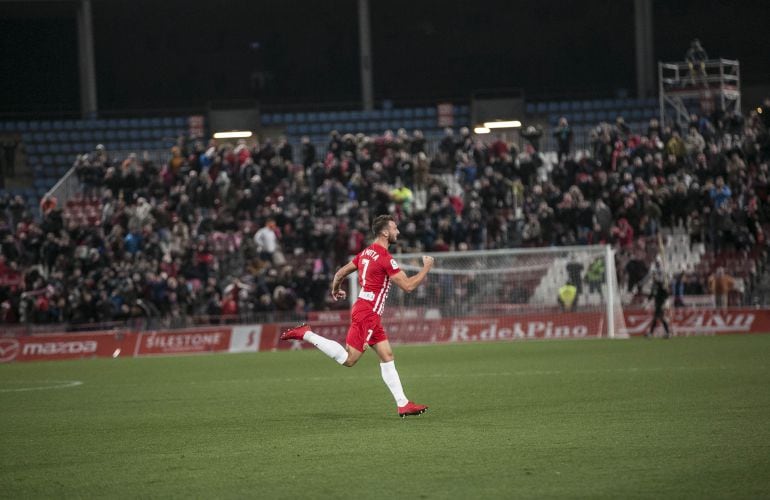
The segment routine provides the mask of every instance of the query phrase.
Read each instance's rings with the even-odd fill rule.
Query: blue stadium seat
[[[415,109],[413,108],[404,108],[403,111],[403,117],[406,118],[414,118],[415,116]]]
[[[569,103],[569,107],[570,111],[577,111],[582,110],[582,102],[580,101],[572,101]]]
[[[29,130],[33,130],[30,125],[32,125],[28,122],[24,121],[20,121],[16,123],[15,129],[21,132],[24,132]]]
[[[318,134],[322,133],[325,127],[323,126],[326,124],[317,123],[315,123],[310,126],[311,133]]]
[[[157,117],[153,117],[152,119],[151,117],[151,127],[154,128],[161,128],[162,126],[162,121],[161,119]]]
[[[55,142],[58,138],[57,139],[57,134],[54,132],[47,132],[45,135],[45,140],[49,142]]]
[[[52,129],[52,122],[50,121],[44,121],[40,122],[40,129],[46,131],[48,131]]]
[[[437,112],[436,107],[426,107],[425,109],[427,118],[428,117],[435,117],[437,116]]]
[[[305,113],[300,112],[295,115],[295,122],[298,123],[303,123],[307,121],[307,114]]]
[[[596,122],[596,113],[593,111],[586,111],[585,114],[585,121],[591,123],[592,123]]]
[[[188,123],[188,118],[183,116],[179,116],[174,118],[174,125],[178,127],[183,127],[181,128],[187,127]]]
[[[345,121],[351,119],[351,113],[348,111],[341,111],[339,116],[339,120]]]
[[[142,139],[151,139],[153,135],[153,134],[151,130],[146,128],[142,128],[140,131],[140,135]]]
[[[404,114],[403,109],[402,109],[397,108],[392,110],[392,117],[396,119],[402,119],[404,118]]]
[[[525,108],[525,113],[528,114],[535,114],[536,110],[536,105],[533,103],[526,103]]]
[[[141,134],[139,130],[135,129],[128,130],[130,139],[135,140],[139,139],[141,138]]]
[[[596,113],[596,121],[599,122],[607,121],[608,119],[609,114],[606,110],[601,110]]]
[[[170,117],[166,117],[162,118],[162,126],[165,127],[173,127],[174,123],[172,118]]]
[[[61,130],[64,128],[63,123],[61,120],[56,120],[52,121],[52,129],[57,130]]]
[[[66,131],[60,130],[57,134],[57,140],[61,142],[64,142],[68,140],[68,134]]]

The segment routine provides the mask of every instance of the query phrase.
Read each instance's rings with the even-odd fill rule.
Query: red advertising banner
[[[672,329],[675,335],[680,336],[703,335],[717,335],[741,333],[765,333],[770,332],[770,310],[760,309],[728,309],[724,310],[704,309],[682,309],[672,309],[668,317]],[[628,335],[642,335],[648,331],[652,320],[652,313],[648,311],[624,311]],[[660,324],[657,328],[663,328]]]
[[[231,326],[212,328],[202,328],[187,330],[143,332],[139,333],[134,353],[135,356],[200,353],[228,351],[230,346]]]
[[[89,332],[87,333],[66,333],[58,334],[0,338],[0,362],[54,360],[73,359],[91,357],[106,357],[132,354],[137,340],[136,334],[132,332]]]
[[[0,337],[0,363],[22,361],[57,360],[93,357],[167,355],[219,352],[253,352],[270,350],[312,348],[310,344],[297,342],[279,342],[280,333],[295,324],[277,324],[227,326],[141,333],[106,331],[79,333],[64,333]],[[384,325],[392,343],[449,343],[537,339],[594,338],[603,334],[605,315],[601,312],[488,315],[464,318],[427,319],[428,313],[415,319],[406,314],[384,319]],[[770,332],[770,309],[674,309],[668,317],[675,336],[714,335]],[[332,321],[311,322],[313,331],[344,345],[350,321],[335,314]],[[624,311],[627,333],[633,336],[642,335],[650,329],[652,313],[644,310]]]
[[[409,319],[385,319],[383,323],[391,343],[428,343],[489,341],[527,339],[570,338],[584,338],[600,336],[603,328],[604,314],[600,312],[579,312],[559,314],[535,314],[499,316],[481,316],[465,318],[435,319],[421,319],[417,321]],[[344,344],[350,321],[336,321],[311,324],[315,333]],[[279,342],[278,338],[281,331],[295,325],[281,324],[271,329],[263,328],[261,350],[300,348],[298,343]],[[312,347],[305,344],[301,344],[303,348]]]

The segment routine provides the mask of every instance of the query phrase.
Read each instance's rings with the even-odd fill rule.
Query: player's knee
[[[353,358],[349,355],[345,362],[341,365],[347,367],[352,367],[356,364],[358,360],[357,358]]]

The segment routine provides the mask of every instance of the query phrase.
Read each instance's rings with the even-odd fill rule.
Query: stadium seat
[[[180,127],[184,128],[188,126],[188,118],[183,116],[179,116],[174,118],[174,124],[176,127]]]

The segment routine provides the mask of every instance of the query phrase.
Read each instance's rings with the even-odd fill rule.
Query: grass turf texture
[[[663,340],[530,342],[396,347],[397,365],[408,396],[432,407],[425,415],[400,420],[381,377],[374,353],[368,353],[352,370],[340,367],[316,351],[164,358],[106,359],[0,366],[0,497],[121,497],[402,498],[585,497],[589,498],[672,497],[686,498],[767,497],[770,493],[770,335]],[[21,391],[75,379],[83,384],[75,387]]]

